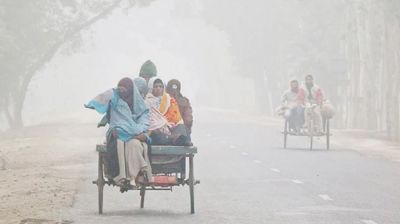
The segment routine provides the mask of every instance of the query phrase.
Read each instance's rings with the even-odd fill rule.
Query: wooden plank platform
[[[196,154],[197,152],[197,147],[195,146],[174,146],[156,145],[152,145],[151,148],[151,154],[154,155],[179,155]],[[98,144],[100,145],[96,145],[96,151],[99,152],[107,152],[107,149],[105,144]]]

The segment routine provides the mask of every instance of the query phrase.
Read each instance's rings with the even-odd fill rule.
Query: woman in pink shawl
[[[149,80],[149,92],[146,97],[145,101],[150,110],[150,116],[149,120],[150,124],[149,129],[151,133],[152,144],[165,145],[192,145],[189,138],[181,116],[179,110],[179,108],[174,98],[165,92],[165,86],[161,79],[155,77]]]

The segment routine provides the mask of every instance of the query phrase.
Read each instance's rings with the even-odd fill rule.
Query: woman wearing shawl
[[[161,79],[155,77],[150,79],[148,84],[149,92],[146,97],[146,103],[150,110],[150,124],[149,129],[151,132],[151,136],[154,144],[158,144],[165,145],[163,144],[182,145],[192,145],[189,138],[182,118],[176,100],[164,91],[164,84]]]
[[[132,185],[138,180],[138,177],[143,175],[148,182],[152,182],[152,172],[147,152],[148,149],[147,144],[150,140],[147,134],[149,122],[149,110],[139,92],[130,78],[124,78],[118,82],[118,88],[107,91],[101,94],[91,101],[85,106],[96,110],[102,114],[107,113],[109,128],[107,132],[107,148],[111,151],[110,146],[110,142],[116,142],[116,149],[118,161],[118,174],[112,179],[119,185],[126,184],[129,180]]]

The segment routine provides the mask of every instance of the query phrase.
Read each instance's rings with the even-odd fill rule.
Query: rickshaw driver
[[[304,103],[307,107],[306,110],[311,109],[309,110],[313,110],[309,113],[305,112],[305,123],[308,124],[309,122],[308,121],[312,118],[314,122],[314,127],[308,127],[310,131],[312,131],[316,133],[317,134],[322,134],[322,124],[321,107],[323,103],[324,98],[322,90],[319,86],[314,83],[314,79],[312,75],[311,76],[310,74],[305,76],[305,82],[304,86],[300,89],[300,100],[304,102]]]

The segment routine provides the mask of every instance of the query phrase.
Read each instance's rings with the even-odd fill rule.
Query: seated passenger
[[[172,96],[176,101],[178,105],[179,109],[180,112],[189,137],[190,137],[193,123],[192,107],[191,106],[189,99],[185,97],[181,94],[181,84],[179,80],[173,79],[169,81],[167,85],[166,92]]]
[[[161,79],[155,77],[149,80],[149,92],[146,97],[146,103],[150,110],[150,124],[149,129],[151,133],[152,144],[159,145],[192,145],[189,138],[182,118],[176,100],[164,91],[164,84]]]
[[[145,99],[148,92],[148,85],[145,79],[141,77],[137,77],[133,80],[134,82],[134,83],[137,88],[143,99]]]
[[[124,78],[118,82],[118,88],[107,91],[101,94],[87,104],[86,107],[94,109],[102,114],[107,113],[109,128],[107,132],[107,149],[111,155],[116,154],[118,161],[118,170],[117,175],[113,179],[116,184],[121,186],[130,182],[133,186],[140,176],[144,176],[148,182],[152,182],[152,171],[147,152],[148,148],[147,143],[150,139],[147,134],[149,123],[149,110],[139,92],[130,78]],[[109,144],[113,141],[116,145]]]
[[[288,118],[289,126],[289,131],[294,131],[298,135],[304,123],[304,109],[302,106],[302,102],[300,101],[299,94],[300,93],[299,88],[299,82],[296,80],[291,80],[290,83],[290,88],[284,92],[283,96],[282,97],[282,107],[286,109],[284,115],[287,120]]]
[[[324,99],[322,90],[319,86],[314,83],[314,79],[312,75],[306,75],[305,80],[305,84],[300,90],[300,96],[299,94],[300,99],[306,107],[305,116],[306,126],[312,117],[314,122],[313,125],[315,127],[308,127],[310,131],[312,131],[318,134],[322,134],[322,124],[321,107],[323,103]]]

